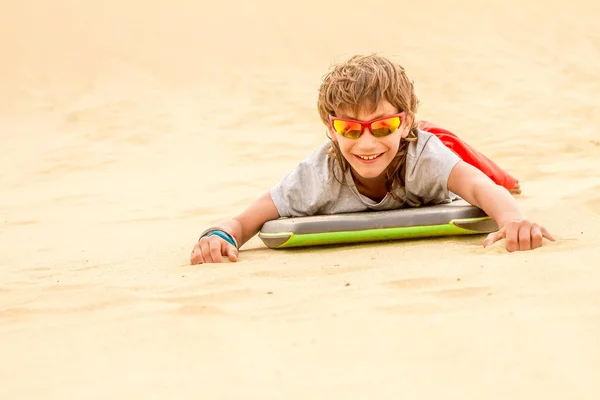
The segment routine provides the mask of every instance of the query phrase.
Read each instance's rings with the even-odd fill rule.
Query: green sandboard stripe
[[[447,224],[424,226],[400,227],[390,228],[372,229],[357,231],[345,231],[320,233],[298,234],[292,232],[286,233],[291,236],[287,241],[275,248],[284,248],[349,243],[356,243],[391,240],[443,236],[474,234],[480,234],[485,233],[461,228],[453,225],[451,221]],[[281,237],[282,233],[260,233],[264,238],[275,237]],[[472,218],[473,221],[488,219],[489,217],[482,218]],[[460,221],[464,222],[469,219],[461,219]]]

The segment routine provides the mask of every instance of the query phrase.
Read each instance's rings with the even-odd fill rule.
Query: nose
[[[363,133],[357,140],[357,144],[359,148],[366,151],[366,150],[373,149],[377,146],[378,142],[378,139],[373,135],[369,129],[370,128],[365,128],[364,132]]]

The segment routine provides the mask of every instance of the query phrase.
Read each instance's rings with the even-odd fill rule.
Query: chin
[[[385,169],[383,170],[377,169],[365,168],[361,166],[361,167],[357,168],[355,167],[353,168],[355,172],[363,178],[368,179],[372,179],[380,177],[385,171]]]

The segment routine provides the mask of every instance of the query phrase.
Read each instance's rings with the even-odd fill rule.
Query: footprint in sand
[[[178,314],[186,316],[211,316],[226,315],[226,313],[221,309],[217,307],[210,306],[204,305],[182,305],[177,311]]]
[[[248,289],[241,289],[239,290],[215,291],[197,294],[182,294],[162,296],[156,299],[169,303],[174,303],[179,305],[175,312],[182,315],[192,316],[207,315],[225,315],[228,313],[224,309],[215,305],[223,305],[226,303],[231,303],[242,302],[258,293]]]
[[[417,292],[443,298],[462,298],[480,296],[486,296],[490,292],[490,288],[482,286],[478,286],[466,285],[461,282],[460,278],[438,277],[426,277],[422,278],[410,278],[390,281],[383,284],[390,288],[408,292]]]
[[[594,213],[599,214],[600,214],[600,196],[599,196],[586,202],[587,207],[589,207]],[[598,188],[594,191],[599,192],[600,192],[600,188]]]
[[[395,314],[433,314],[444,312],[450,308],[456,307],[456,303],[447,300],[461,300],[473,298],[481,298],[491,295],[491,288],[483,286],[475,286],[464,283],[459,278],[443,277],[425,277],[423,278],[409,278],[385,282],[383,285],[398,292],[399,291],[407,296],[400,298],[396,304],[390,304],[378,307],[377,308],[383,312]]]

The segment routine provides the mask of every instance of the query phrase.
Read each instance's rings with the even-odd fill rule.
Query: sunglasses
[[[365,128],[369,128],[369,131],[376,137],[383,137],[391,134],[398,130],[403,121],[406,113],[404,112],[398,114],[387,116],[364,122],[355,120],[336,117],[330,115],[329,118],[332,126],[335,132],[344,137],[351,139],[358,139],[363,133]]]

